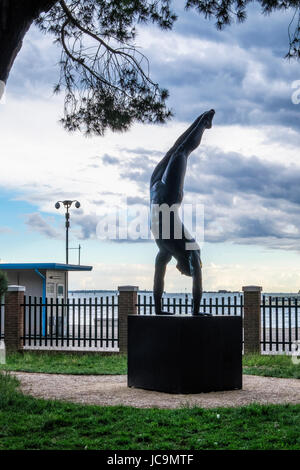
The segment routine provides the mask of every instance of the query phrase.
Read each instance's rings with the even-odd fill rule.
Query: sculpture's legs
[[[196,119],[188,129],[178,138],[174,144],[169,150],[162,160],[159,163],[152,174],[151,181],[150,185],[152,186],[156,181],[161,180],[171,158],[180,145],[184,142],[186,138],[191,132],[199,123],[202,117],[202,115],[196,118]]]
[[[200,144],[204,131],[211,125],[211,121],[214,115],[214,110],[211,110],[198,118],[188,130],[180,137],[171,150],[174,149],[162,176],[162,181],[165,185],[170,187],[170,191],[175,193],[174,195],[181,193],[183,190],[184,181],[187,163],[187,159],[191,152],[197,148]]]
[[[160,250],[156,257],[155,265],[154,286],[153,290],[154,292],[155,310],[156,314],[162,314],[162,297],[164,289],[164,280],[166,269],[167,264],[168,264],[172,257],[170,253]]]

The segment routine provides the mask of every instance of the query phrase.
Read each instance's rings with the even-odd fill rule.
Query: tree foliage
[[[42,31],[53,36],[55,42],[61,47],[60,76],[54,92],[65,91],[64,117],[61,122],[68,131],[80,130],[88,134],[103,135],[108,128],[114,131],[126,131],[134,121],[164,123],[172,114],[165,104],[169,93],[151,79],[148,60],[135,44],[137,25],[152,23],[163,29],[171,29],[176,19],[176,14],[171,10],[172,0],[0,0],[0,80],[6,81],[15,58],[22,46],[22,40],[34,20]],[[215,20],[216,27],[221,29],[235,21],[242,22],[246,20],[248,7],[254,0],[185,0],[184,6],[189,10],[194,9],[206,18]],[[288,57],[300,58],[300,46],[299,42],[300,0],[255,0],[261,6],[262,14],[269,14],[274,11],[291,10],[290,36]]]
[[[6,293],[8,285],[7,274],[2,271],[0,271],[0,299]]]
[[[64,127],[70,131],[81,130],[88,134],[103,134],[108,127],[117,132],[127,130],[133,121],[146,122],[163,122],[172,115],[166,107],[167,90],[159,88],[150,78],[148,61],[134,44],[137,23],[155,23],[164,29],[170,29],[176,17],[169,9],[169,0],[163,0],[150,2],[145,0],[121,0],[117,1],[97,0],[72,0],[68,1],[60,0],[51,10],[38,18],[36,22],[42,31],[52,34],[62,50],[60,64],[61,70],[59,82],[54,91],[59,92],[62,88],[66,90],[65,109],[65,116],[62,120]]]
[[[186,8],[189,9],[194,8],[206,18],[215,20],[216,27],[220,30],[224,29],[225,26],[230,25],[233,21],[244,22],[247,18],[247,7],[254,2],[252,0],[186,0]],[[291,10],[291,21],[288,28],[289,42],[289,50],[287,54],[287,58],[295,58],[300,59],[300,0],[255,0],[261,7],[261,14],[268,15],[276,11]]]

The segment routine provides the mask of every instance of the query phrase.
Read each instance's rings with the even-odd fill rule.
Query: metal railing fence
[[[24,334],[23,338],[24,344],[24,349],[50,349],[57,348],[61,349],[92,350],[118,350],[118,305],[114,296],[108,297],[76,299],[45,299],[44,303],[41,298],[27,296],[24,300]]]

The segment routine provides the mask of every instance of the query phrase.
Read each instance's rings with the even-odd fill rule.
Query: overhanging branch
[[[101,81],[102,83],[119,91],[122,92],[122,90],[109,82],[102,77],[95,73],[89,66],[85,64],[84,59],[81,59],[74,56],[68,48],[66,44],[65,37],[65,29],[68,24],[70,20],[68,18],[63,25],[62,27],[61,34],[61,40],[63,48],[67,56],[72,60],[77,63],[85,69],[97,80]]]
[[[116,55],[120,55],[126,58],[135,65],[139,72],[144,78],[146,80],[153,85],[156,86],[158,85],[152,82],[149,76],[147,76],[134,57],[134,56],[127,53],[123,50],[113,48],[108,44],[98,35],[87,29],[82,26],[78,20],[74,17],[72,13],[67,6],[64,0],[59,0],[60,3],[63,10],[69,19],[80,31],[89,36],[98,42],[102,45],[112,54]],[[143,54],[139,53],[143,59],[147,60]]]

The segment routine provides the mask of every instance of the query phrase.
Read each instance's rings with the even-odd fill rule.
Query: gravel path
[[[22,393],[40,398],[61,400],[84,404],[107,405],[122,405],[140,408],[175,408],[197,406],[206,408],[219,407],[227,407],[247,405],[254,402],[264,404],[282,404],[287,403],[300,404],[300,380],[294,379],[285,379],[245,375],[243,377],[243,389],[241,390],[184,395],[162,393],[127,387],[127,375],[94,376],[66,375],[13,372],[13,374],[20,380]]]

